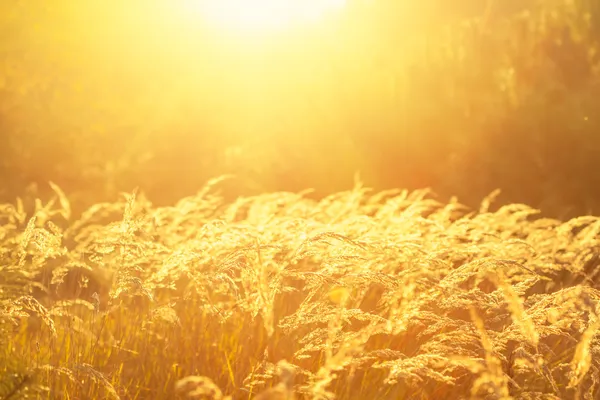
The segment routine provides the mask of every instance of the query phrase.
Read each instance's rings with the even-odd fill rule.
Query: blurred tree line
[[[501,202],[524,202],[560,217],[600,212],[600,54],[600,3],[592,0],[454,1],[427,0],[418,6],[396,0],[350,1],[345,12],[330,19],[327,26],[279,35],[270,42],[241,45],[195,24],[185,25],[152,3],[125,6],[113,1],[54,2],[6,0],[0,7],[0,198],[8,202],[37,188],[37,195],[48,195],[48,180],[61,186],[80,207],[115,198],[118,193],[140,186],[156,204],[171,203],[194,192],[208,179],[225,173],[237,176],[224,188],[228,196],[278,190],[316,189],[315,196],[350,188],[356,170],[368,186],[380,189],[394,187],[418,188],[430,187],[443,198],[454,195],[472,206],[496,188],[502,188]]]

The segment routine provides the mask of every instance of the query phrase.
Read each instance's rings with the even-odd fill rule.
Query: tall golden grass
[[[401,190],[373,193],[358,182],[354,188],[317,201],[305,198],[303,193],[271,193],[225,203],[215,189],[216,179],[194,196],[184,198],[172,207],[154,207],[142,193],[124,194],[118,202],[93,205],[77,219],[71,215],[68,198],[53,184],[56,196],[48,202],[20,200],[0,206],[0,399],[32,398],[71,399],[111,398],[116,399],[435,399],[458,398],[505,399],[594,399],[599,395],[599,315],[600,217],[580,217],[566,222],[538,217],[538,211],[521,204],[508,204],[491,211],[494,194],[484,200],[479,210],[471,210],[454,200],[442,205],[430,192]]]

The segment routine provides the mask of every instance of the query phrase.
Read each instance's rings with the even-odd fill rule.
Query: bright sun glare
[[[268,33],[280,31],[299,25],[318,21],[329,12],[342,8],[346,2],[345,0],[185,0],[187,12],[194,13],[200,13],[202,18],[212,25],[221,29],[245,34]]]

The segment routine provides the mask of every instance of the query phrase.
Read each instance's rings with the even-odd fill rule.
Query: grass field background
[[[501,187],[501,203],[527,203],[553,217],[565,218],[598,212],[599,92],[599,8],[594,0],[459,1],[451,7],[442,2],[350,1],[344,13],[313,28],[258,41],[236,41],[203,28],[199,20],[189,21],[155,5],[58,1],[52,7],[38,0],[2,2],[1,25],[6,38],[0,45],[0,167],[4,182],[0,195],[7,203],[24,194],[28,184],[37,183],[37,197],[50,197],[49,180],[61,186],[79,212],[98,201],[114,201],[120,192],[139,187],[161,206],[195,193],[208,179],[228,173],[237,177],[228,184],[229,198],[272,191],[315,189],[314,199],[351,187],[357,170],[368,185],[379,190],[394,188],[431,189],[447,200],[454,195],[474,208],[485,195]]]
[[[600,197],[600,47],[600,7],[592,0],[458,1],[449,6],[442,1],[353,0],[322,23],[266,37],[218,32],[177,7],[185,2],[3,1],[0,6],[0,399],[357,399],[594,399],[600,397],[599,343]]]

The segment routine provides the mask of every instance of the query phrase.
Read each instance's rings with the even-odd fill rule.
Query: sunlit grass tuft
[[[446,205],[433,199],[428,191],[371,193],[358,182],[355,188],[317,201],[292,193],[271,193],[225,203],[213,188],[215,180],[195,196],[184,198],[172,207],[156,207],[141,193],[124,194],[118,202],[95,205],[74,220],[67,197],[53,184],[56,197],[49,202],[36,201],[33,214],[25,214],[23,203],[0,205],[0,354],[1,398],[224,399],[271,399],[506,398],[593,398],[599,395],[598,304],[600,297],[597,264],[599,218],[586,216],[565,222],[541,218],[528,205],[505,205],[492,212],[493,194],[475,212],[453,200]]]

